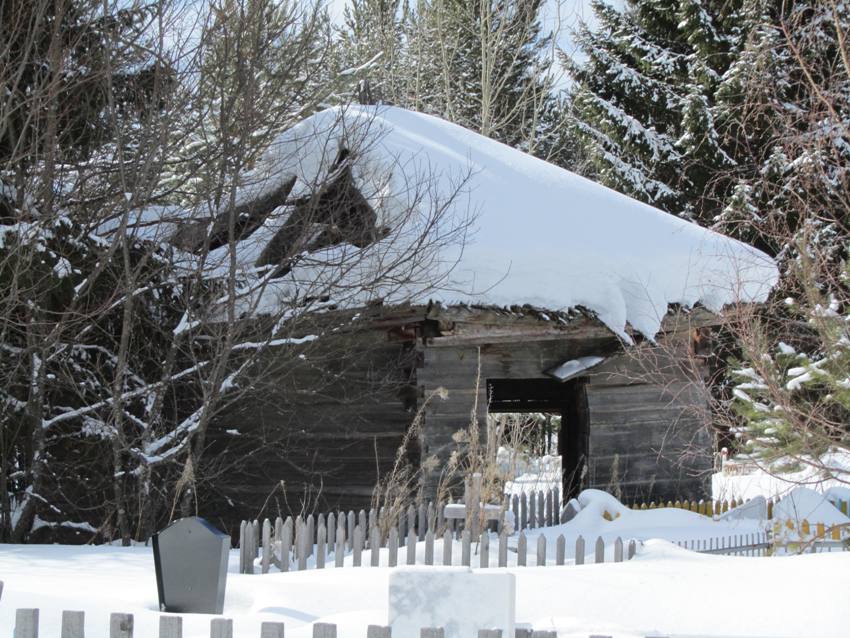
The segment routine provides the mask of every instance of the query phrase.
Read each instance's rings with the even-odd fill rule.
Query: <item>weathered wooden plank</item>
[[[264,519],[262,526],[262,546],[261,569],[261,573],[264,574],[268,573],[270,569],[272,548],[271,543],[271,523],[268,519]]]
[[[614,562],[623,562],[623,543],[622,538],[618,537],[615,541],[614,548]]]
[[[397,528],[393,526],[390,530],[388,540],[388,567],[396,567],[398,563],[398,547],[399,549],[398,541],[399,537]]]
[[[604,563],[604,555],[605,549],[604,542],[601,536],[597,538],[595,546],[595,563]]]
[[[427,628],[421,628],[420,633],[420,638],[445,638],[445,633],[444,628],[440,627],[437,628],[431,627]]]
[[[445,566],[452,566],[452,548],[453,542],[451,530],[446,529],[443,535],[443,555],[442,564]]]
[[[85,616],[84,611],[62,611],[61,624],[61,638],[84,638]],[[172,634],[167,634],[163,637],[162,626],[160,622],[160,638],[168,638],[172,638]],[[174,618],[170,617],[162,616],[161,618]]]
[[[161,615],[159,619],[159,638],[182,638],[182,616],[169,616]],[[81,633],[78,635],[82,638],[83,634]]]
[[[391,627],[387,626],[368,625],[367,630],[367,634],[366,638],[392,638]]]
[[[233,618],[213,618],[210,622],[210,638],[233,638]]]
[[[538,536],[537,542],[536,561],[537,566],[546,566],[546,537],[542,534]]]
[[[312,638],[337,638],[337,627],[335,624],[325,623],[314,623],[312,626]]]
[[[479,546],[480,562],[480,568],[489,568],[489,534],[485,529],[481,534]]]
[[[565,536],[562,534],[557,537],[556,543],[556,565],[565,565],[565,559],[566,541]]]
[[[425,565],[434,565],[434,532],[429,529],[425,536]]]
[[[280,622],[262,622],[261,625],[260,638],[284,638],[285,634],[284,629],[284,623]]]
[[[416,548],[417,540],[415,532],[415,527],[410,527],[409,529],[406,546],[406,565],[414,565],[416,557]]]
[[[344,566],[345,544],[345,533],[343,527],[337,527],[336,534],[336,541],[334,553],[334,566],[338,568]],[[343,522],[341,518],[339,522]]]
[[[318,528],[316,548],[316,569],[323,569],[325,566],[327,542],[326,538],[327,532],[323,521]]]
[[[469,530],[463,530],[461,537],[461,548],[462,552],[461,559],[461,564],[468,567],[471,566],[471,536]]]
[[[372,527],[370,538],[370,565],[373,567],[378,567],[380,563],[381,544],[380,539],[380,530],[376,525]]]
[[[477,634],[478,638],[502,638],[502,633],[503,633],[501,629],[479,629]]]
[[[585,541],[581,535],[579,535],[576,540],[575,547],[575,565],[583,565],[585,562]]]
[[[109,623],[109,638],[133,638],[134,632],[134,618],[133,614],[121,613],[111,613]]]
[[[14,638],[38,638],[39,618],[39,609],[28,608],[16,609],[15,618]]]
[[[353,539],[353,543],[352,556],[353,566],[358,567],[362,565],[363,535],[363,531],[359,524],[354,528]]]
[[[520,532],[517,543],[517,566],[526,566],[527,562],[527,540],[524,532]]]
[[[498,567],[507,567],[507,556],[508,546],[507,535],[506,530],[503,529],[499,536],[498,561]]]

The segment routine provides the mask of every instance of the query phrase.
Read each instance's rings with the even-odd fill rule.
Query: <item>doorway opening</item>
[[[544,459],[536,464],[541,471],[541,481],[559,482],[564,502],[581,492],[588,449],[588,415],[584,380],[580,378],[563,382],[552,379],[504,379],[492,378],[487,380],[488,418],[488,437],[492,434],[516,448],[510,453],[521,452],[531,459]],[[560,457],[560,480],[552,475],[551,459]],[[529,464],[532,470],[535,464],[533,460]]]

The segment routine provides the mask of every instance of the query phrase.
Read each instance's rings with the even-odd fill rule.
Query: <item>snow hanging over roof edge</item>
[[[615,333],[628,340],[626,325],[652,339],[672,303],[688,307],[700,303],[715,313],[731,303],[764,301],[779,276],[773,260],[757,249],[654,208],[549,163],[441,119],[395,107],[353,106],[322,111],[281,135],[261,159],[239,199],[255,196],[282,175],[297,173],[299,185],[316,185],[343,146],[352,150],[355,180],[383,224],[412,226],[383,240],[397,243],[390,252],[380,252],[379,260],[402,251],[397,242],[415,241],[424,219],[399,212],[415,207],[446,210],[430,230],[447,236],[468,222],[463,242],[435,242],[427,260],[429,274],[387,287],[378,282],[356,301],[381,298],[387,303],[435,301],[505,306],[527,304],[556,311],[582,306],[590,310]],[[316,273],[295,268],[289,278],[305,282]],[[245,248],[242,258],[253,259],[257,248]],[[273,232],[274,217],[265,232]]]

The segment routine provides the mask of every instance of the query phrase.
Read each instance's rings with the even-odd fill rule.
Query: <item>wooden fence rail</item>
[[[39,638],[39,609],[16,609],[14,638]],[[84,638],[85,616],[83,611],[62,611],[61,638]],[[134,615],[126,613],[111,613],[109,619],[109,638],[134,638]],[[183,630],[183,617],[176,615],[161,614],[159,618],[158,638],[182,638]],[[210,621],[209,638],[235,638],[233,619],[215,618]],[[284,638],[284,623],[262,621],[258,638]],[[337,624],[323,623],[313,623],[312,628],[312,638],[336,638],[338,634]],[[525,628],[516,628],[513,638],[557,638],[556,632],[549,630],[533,630]],[[365,638],[392,638],[392,630],[390,626],[368,625]],[[425,627],[420,630],[420,638],[444,638],[444,627]],[[477,638],[502,638],[504,632],[500,629],[478,629]],[[593,635],[588,638],[612,638],[609,636]],[[241,631],[240,636],[245,638],[245,633]],[[416,638],[406,636],[402,638]]]

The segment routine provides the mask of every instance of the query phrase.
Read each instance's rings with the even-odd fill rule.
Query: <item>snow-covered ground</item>
[[[646,540],[638,545],[636,558],[624,563],[573,565],[574,541],[579,533],[592,542],[599,535],[608,540],[621,538],[688,540],[757,532],[764,528],[764,520],[715,520],[687,511],[671,509],[632,511],[604,492],[588,489],[578,497],[579,512],[566,524],[530,532],[528,564],[535,564],[536,535],[553,540],[562,534],[567,538],[567,566],[554,566],[550,549],[548,567],[516,567],[516,553],[511,551],[508,570],[517,577],[516,625],[557,631],[560,638],[600,634],[621,637],[661,635],[685,637],[722,636],[825,638],[849,635],[850,615],[846,594],[850,585],[850,552],[783,557],[747,558],[703,555],[683,550],[664,540]],[[0,605],[0,636],[12,636],[15,608],[40,608],[42,637],[58,636],[62,610],[85,610],[87,638],[106,638],[110,612],[134,613],[139,638],[158,635],[157,591],[151,550],[145,547],[0,545],[0,578],[6,583]],[[367,624],[387,624],[389,567],[352,567],[349,555],[344,568],[250,575],[238,574],[238,551],[231,552],[224,616],[233,618],[236,638],[257,638],[261,621],[285,622],[287,637],[307,638],[315,621],[337,623],[340,638],[364,638]],[[208,638],[210,615],[184,615],[185,638]],[[442,544],[437,542],[434,556],[442,559]],[[460,547],[457,543],[452,554],[459,564]],[[811,492],[798,501],[801,506],[811,500]],[[490,564],[496,566],[495,537]],[[417,555],[424,556],[424,543],[418,543]],[[370,557],[366,550],[362,562],[368,566]],[[380,564],[388,563],[384,548]],[[516,535],[508,545],[516,548]]]
[[[517,624],[542,629],[557,629],[560,638],[604,634],[619,638],[654,635],[671,636],[845,638],[850,627],[847,593],[850,582],[850,552],[777,558],[740,558],[699,555],[660,541],[648,541],[631,562],[599,565],[511,568],[517,579]],[[135,614],[137,637],[157,636],[158,621],[156,588],[151,550],[136,547],[0,546],[0,577],[6,582],[0,607],[0,636],[12,636],[15,608],[40,607],[42,637],[58,637],[62,609],[86,611],[86,638],[106,638],[109,612],[121,611]],[[232,552],[224,615],[234,619],[235,638],[257,638],[261,621],[285,622],[288,638],[308,638],[313,622],[338,623],[341,638],[364,638],[367,624],[387,624],[387,568],[354,568],[315,570],[289,574],[238,575],[238,555]],[[208,638],[210,615],[184,615],[184,638]]]

